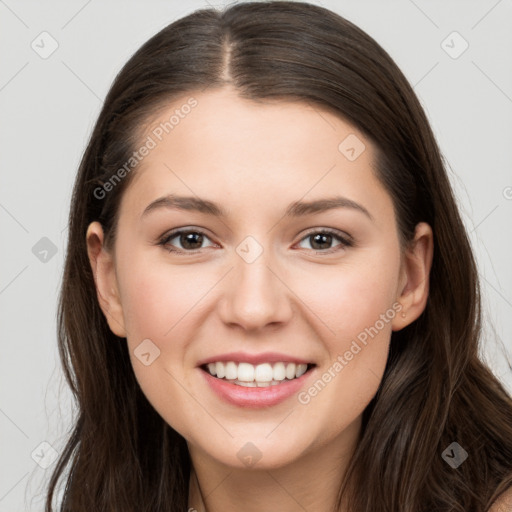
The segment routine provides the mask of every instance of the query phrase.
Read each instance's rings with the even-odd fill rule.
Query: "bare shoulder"
[[[512,512],[512,487],[511,487],[501,495],[498,499],[489,510],[489,512]]]

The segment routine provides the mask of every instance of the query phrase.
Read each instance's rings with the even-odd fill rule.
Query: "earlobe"
[[[402,273],[403,277],[398,292],[400,292],[396,300],[402,304],[401,315],[396,315],[392,323],[392,330],[397,331],[410,324],[420,316],[426,307],[429,291],[429,280],[433,257],[434,243],[432,230],[429,224],[421,221],[416,227],[414,240],[411,245],[405,252]]]
[[[95,282],[97,295],[100,306],[113,333],[120,337],[126,337],[126,333],[121,301],[120,300],[114,261],[111,253],[107,251],[104,245],[104,236],[103,229],[100,223],[95,221],[88,226],[86,237],[88,256]]]

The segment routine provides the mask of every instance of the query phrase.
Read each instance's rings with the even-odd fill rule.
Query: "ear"
[[[432,230],[429,224],[422,222],[416,226],[414,239],[410,246],[405,251],[400,274],[400,283],[397,292],[397,301],[402,304],[402,310],[394,318],[392,322],[392,330],[397,331],[408,325],[418,318],[424,310],[428,299],[429,289],[429,277],[432,264],[434,243]]]
[[[95,221],[90,224],[87,230],[86,239],[88,255],[95,281],[98,300],[110,328],[113,333],[120,337],[126,337],[126,333],[124,320],[113,256],[104,246],[104,235],[102,227],[100,223]]]

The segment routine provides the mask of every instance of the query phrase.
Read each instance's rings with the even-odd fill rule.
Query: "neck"
[[[345,512],[345,508],[335,509],[340,486],[350,458],[357,443],[360,430],[360,418],[339,436],[331,441],[309,451],[288,465],[276,468],[236,468],[225,465],[201,453],[188,443],[193,467],[190,477],[189,512],[224,512],[234,510],[244,510],[244,512],[259,512],[263,510],[278,510],[282,512],[294,512],[306,510],[316,510]]]

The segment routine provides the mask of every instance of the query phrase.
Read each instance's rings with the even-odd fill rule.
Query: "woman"
[[[293,1],[237,4],[221,12],[212,9],[200,10],[169,25],[143,45],[121,70],[108,94],[80,166],[71,205],[68,251],[59,309],[59,348],[66,375],[77,399],[79,416],[50,483],[46,510],[51,511],[54,489],[69,465],[61,510],[162,510],[397,511],[512,511],[512,400],[478,356],[480,337],[480,302],[477,269],[436,141],[414,92],[392,59],[373,39],[345,19],[321,7]]]

